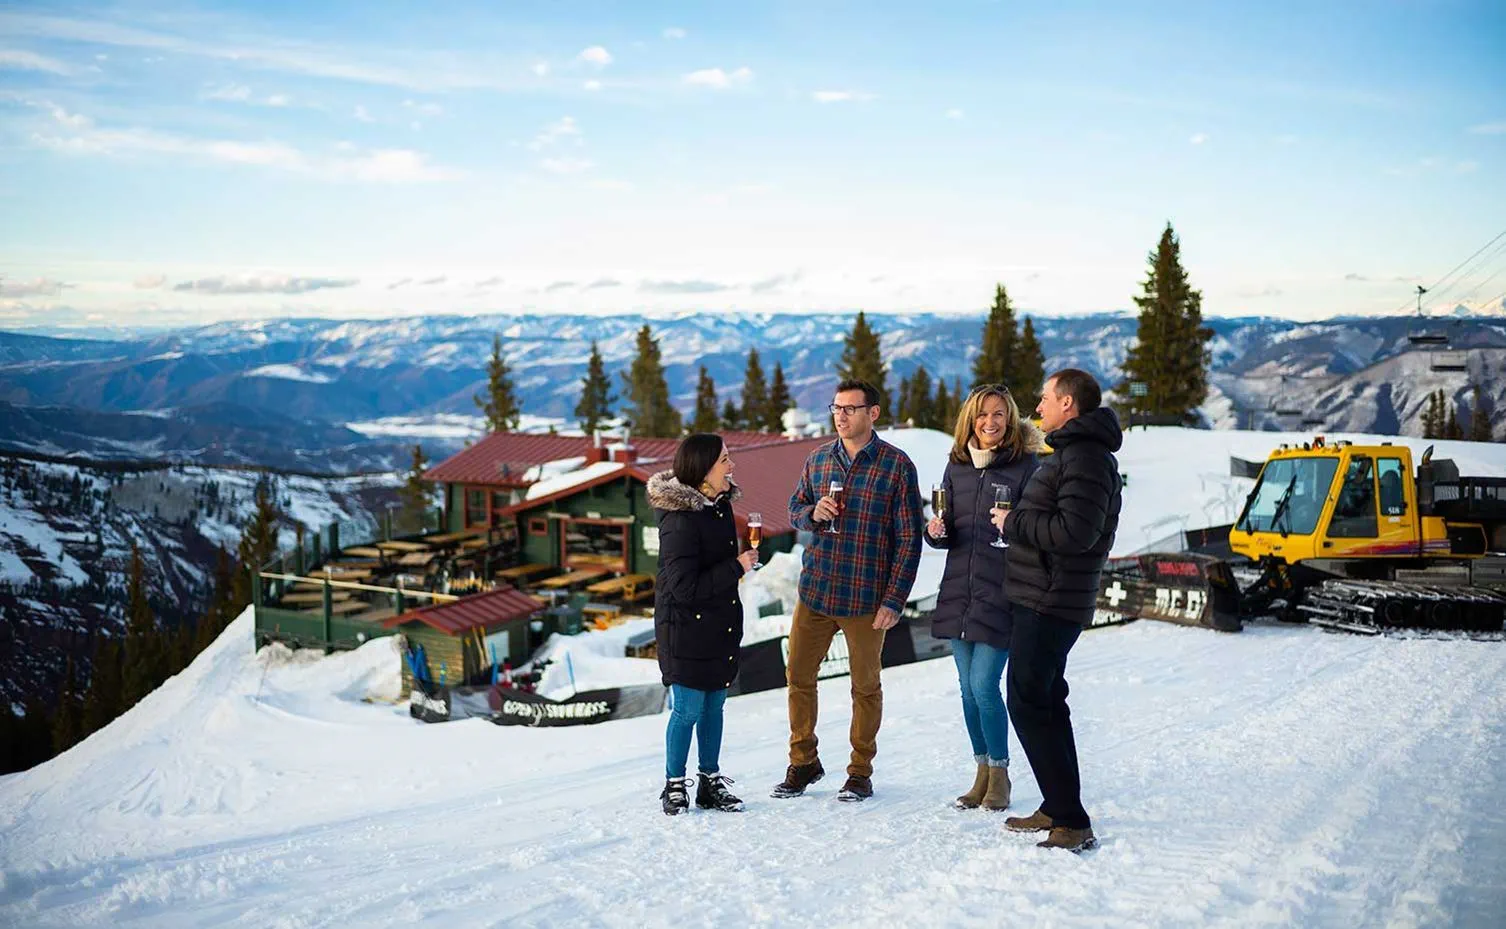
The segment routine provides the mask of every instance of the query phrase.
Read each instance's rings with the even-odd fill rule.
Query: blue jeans
[[[698,748],[698,769],[701,773],[714,774],[719,772],[719,757],[723,728],[723,711],[727,690],[704,691],[673,683],[670,689],[671,712],[666,733],[666,778],[685,778],[692,732],[696,732]]]
[[[1001,691],[1001,681],[1009,653],[1008,649],[999,649],[983,643],[953,639],[952,648],[958,671],[965,722],[975,759],[997,767],[1007,767],[1009,715]]]

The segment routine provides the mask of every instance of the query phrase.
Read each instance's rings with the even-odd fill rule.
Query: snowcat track
[[[1296,609],[1306,615],[1312,624],[1364,634],[1375,634],[1391,630],[1422,630],[1455,633],[1500,634],[1506,627],[1506,595],[1491,589],[1476,587],[1445,587],[1393,581],[1328,580],[1308,589]]]

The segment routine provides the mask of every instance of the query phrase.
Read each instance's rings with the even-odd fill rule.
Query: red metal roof
[[[585,457],[594,443],[590,437],[507,432],[492,434],[427,470],[423,479],[430,481],[523,487],[533,483],[523,477],[529,469],[537,465],[565,459]],[[673,456],[680,440],[667,438],[631,438],[630,442],[642,462],[670,460]],[[785,441],[783,437],[775,434],[754,432],[729,432],[722,435],[729,448],[741,448]],[[607,447],[620,443],[620,437],[603,435],[600,442]]]
[[[732,508],[741,534],[744,530],[747,512],[759,511],[763,520],[763,536],[770,537],[793,531],[788,510],[790,496],[794,491],[806,459],[818,446],[835,441],[834,435],[788,441],[739,450],[733,455],[734,471],[733,478],[743,492]]]
[[[527,618],[543,609],[543,605],[514,588],[505,586],[495,590],[464,597],[455,601],[433,604],[406,612],[383,621],[383,625],[388,628],[411,622],[421,622],[447,635],[457,636],[477,628],[489,627],[509,621]]]

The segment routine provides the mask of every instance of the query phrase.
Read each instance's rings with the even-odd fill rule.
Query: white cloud
[[[662,34],[664,39],[673,40],[685,39],[688,33],[685,29],[677,27],[671,27],[665,29]]]
[[[166,275],[156,274],[139,277],[133,282],[133,286],[137,289],[157,289],[163,287],[167,281]]]
[[[56,105],[50,105],[49,109],[55,121],[60,124],[71,129],[78,130],[85,129],[92,125],[92,120],[80,114],[71,113]]]
[[[1486,123],[1472,126],[1467,130],[1470,134],[1487,135],[1499,135],[1506,134],[1506,121]]]
[[[462,176],[459,170],[430,164],[425,154],[407,149],[378,149],[358,153],[348,147],[331,154],[304,151],[280,142],[244,142],[237,140],[206,139],[160,133],[140,128],[106,129],[96,127],[84,117],[69,114],[54,107],[54,119],[69,131],[63,133],[33,132],[33,143],[69,154],[104,156],[153,155],[177,156],[197,160],[272,168],[332,179],[384,183],[407,183],[449,180]]]
[[[578,61],[600,67],[604,67],[613,61],[613,57],[604,46],[597,45],[584,49],[577,57]]]
[[[575,119],[570,116],[565,116],[547,126],[529,143],[528,148],[534,151],[538,151],[555,144],[567,138],[574,138],[579,145],[581,133],[580,129]]]
[[[531,66],[531,70],[534,75],[541,78],[546,76],[549,72],[549,65],[545,62],[540,61]]]
[[[598,91],[603,87],[602,82],[598,80],[587,80],[582,85],[584,90],[593,92]]]
[[[554,174],[574,174],[589,170],[593,165],[592,161],[582,158],[565,156],[565,157],[544,158],[539,164],[543,169]]]
[[[704,69],[685,74],[682,79],[684,83],[696,86],[703,86],[715,89],[724,89],[737,85],[747,84],[753,77],[753,72],[748,67],[741,67],[731,72],[727,72],[720,68]]]
[[[959,108],[950,108],[945,113],[946,118],[956,120],[961,120],[964,116],[964,111]]]
[[[371,123],[375,121],[364,105],[357,105],[354,110],[353,114],[353,118],[360,122],[367,123]]]
[[[67,76],[75,70],[60,60],[23,50],[0,49],[0,70],[23,70],[38,71]]]
[[[208,100],[238,102],[246,102],[252,99],[252,91],[248,86],[236,84],[213,87],[201,94],[201,99]]]
[[[220,276],[182,282],[173,287],[173,291],[217,295],[275,294],[294,295],[324,289],[353,287],[359,280],[348,278],[312,278],[265,274],[252,274],[236,276]]]
[[[874,98],[872,94],[848,91],[828,91],[814,91],[811,96],[816,102],[825,103],[832,103],[870,100]]]
[[[274,94],[265,99],[265,104],[270,107],[284,107],[290,105],[290,99],[287,95],[281,94]]]
[[[421,103],[409,99],[402,102],[403,107],[409,109],[422,115],[431,117],[443,115],[444,111],[443,107],[438,104],[432,103]]]
[[[13,298],[43,296],[59,296],[63,289],[73,286],[50,278],[37,278],[29,281],[23,280],[12,281],[4,278],[0,278],[0,297],[9,297]]]
[[[1191,136],[1189,140],[1190,144],[1196,145],[1200,145],[1204,143],[1208,140],[1207,134],[1199,132]]]

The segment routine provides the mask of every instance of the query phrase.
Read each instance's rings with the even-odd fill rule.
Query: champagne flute
[[[1012,507],[1012,495],[1009,486],[1001,483],[994,486],[995,509],[1009,511]],[[1004,532],[1002,528],[998,532],[998,537],[989,544],[994,548],[1008,548],[1009,544],[1004,537]]]
[[[760,512],[749,512],[747,519],[748,541],[750,549],[756,552],[761,540],[762,521]],[[753,570],[760,570],[763,566],[760,562],[754,562]]]
[[[946,491],[943,484],[935,483],[931,489],[931,499],[934,516],[939,519],[943,519],[946,511]],[[938,538],[945,537],[946,533],[944,521]]]
[[[833,479],[829,485],[828,492],[835,502],[837,511],[825,530],[825,534],[840,535],[836,525],[837,521],[845,510],[844,493],[844,486],[841,480]]]

